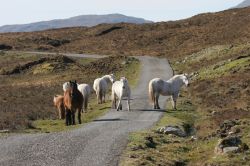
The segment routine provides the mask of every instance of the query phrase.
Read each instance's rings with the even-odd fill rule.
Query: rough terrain
[[[127,112],[125,103],[124,106],[124,110],[119,112],[112,110],[105,115],[98,119],[78,129],[64,132],[45,134],[26,134],[9,136],[0,138],[0,165],[54,165],[89,165],[93,166],[98,165],[118,165],[120,154],[127,144],[128,134],[133,131],[136,131],[151,127],[154,123],[158,121],[164,111],[165,110],[151,111],[151,107],[148,103],[147,90],[147,85],[150,79],[157,77],[167,79],[172,76],[172,71],[166,59],[161,59],[145,56],[143,57],[138,57],[142,64],[141,74],[138,85],[132,92],[132,96],[133,100],[131,106],[132,110],[131,112]],[[164,99],[161,97],[160,105],[164,106]]]

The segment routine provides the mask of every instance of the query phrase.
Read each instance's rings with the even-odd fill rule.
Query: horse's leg
[[[172,95],[172,106],[174,110],[177,110],[176,105],[176,103],[178,95]]]
[[[156,98],[156,94],[154,92],[153,97],[153,103],[154,101],[153,109],[157,109],[157,103]]]
[[[101,97],[100,93],[102,92],[98,91],[96,92],[97,98],[97,104],[101,104],[100,101],[100,95]]]
[[[103,98],[102,100],[103,96],[102,91],[101,89],[99,96],[100,95],[99,99],[100,97],[100,104],[102,104]]]
[[[88,104],[88,97],[85,97],[84,104],[84,112],[86,113],[87,112]]]
[[[103,103],[105,103],[105,98],[106,92],[103,92]]]
[[[116,108],[116,99],[115,94],[112,94],[112,108],[111,106],[112,110],[114,108]]]
[[[70,125],[70,120],[71,122],[70,118],[71,120],[71,113],[69,109],[66,109],[66,119],[65,123],[66,121],[66,126]]]
[[[82,110],[78,109],[78,121],[80,125],[81,123],[81,111]]]
[[[153,108],[153,109],[157,109],[156,104],[156,98],[154,94],[153,103],[154,101]]]
[[[71,113],[72,119],[72,125],[75,125],[75,111],[74,109]]]
[[[117,106],[117,98],[115,94],[114,96],[114,107],[116,110]]]
[[[58,110],[58,114],[60,121],[62,118],[62,112],[60,104],[57,108]]]
[[[159,94],[156,94],[155,101],[156,99],[156,109],[160,109],[159,103],[158,99],[159,101]]]
[[[120,100],[118,102],[117,109],[115,110],[119,111],[121,103],[121,99],[117,99]]]
[[[127,101],[128,111],[130,111],[130,99],[129,97]]]
[[[120,104],[119,109],[122,110],[122,102],[120,102]]]

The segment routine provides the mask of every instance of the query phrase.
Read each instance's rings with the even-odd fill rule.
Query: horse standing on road
[[[170,80],[165,81],[159,78],[156,78],[152,79],[149,83],[149,97],[151,101],[153,104],[153,108],[156,109],[160,109],[158,101],[160,95],[167,96],[171,96],[172,100],[172,105],[174,110],[175,109],[176,111],[176,103],[181,87],[185,84],[187,87],[189,83],[189,82],[186,74],[182,74],[180,75],[176,75],[169,79]]]
[[[121,101],[124,97],[125,98],[127,99],[127,103],[128,111],[130,111],[130,103],[131,91],[129,86],[128,81],[125,77],[121,77],[121,79],[120,80],[113,83],[112,88],[112,106],[114,109],[115,107],[117,111],[122,110],[122,105]],[[118,98],[118,104],[116,104],[117,100]]]
[[[76,81],[69,81],[69,86],[64,93],[64,102],[66,114],[66,125],[75,125],[75,114],[77,110],[78,112],[78,120],[80,125],[81,123],[81,110],[83,106],[83,97],[80,91],[78,90]]]

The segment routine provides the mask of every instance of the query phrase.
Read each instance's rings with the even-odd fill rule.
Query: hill
[[[250,16],[249,18],[250,8],[243,8],[241,9],[233,9],[216,13],[210,13],[202,14],[183,20],[172,22],[165,22],[146,24],[130,24],[126,23],[112,24],[103,24],[92,27],[84,27],[66,28],[39,32],[21,33],[12,33],[0,34],[0,44],[13,47],[14,50],[28,50],[51,51],[102,54],[109,54],[114,55],[118,54],[131,55],[143,55],[162,56],[170,58],[177,57],[183,57],[186,55],[194,53],[202,49],[215,45],[243,43],[250,41]]]
[[[73,27],[84,26],[89,27],[104,23],[110,23],[108,24],[116,23],[120,23],[122,22],[139,24],[146,23],[151,23],[151,21],[148,21],[141,18],[131,17],[119,14],[110,14],[106,15],[82,15],[65,19],[59,19],[47,21],[38,22],[27,24],[13,25],[9,25],[1,26],[0,28],[0,32],[28,32],[45,30],[50,29],[54,29],[68,27]]]
[[[236,8],[240,8],[249,7],[250,5],[250,0],[246,0],[244,1],[235,7]]]

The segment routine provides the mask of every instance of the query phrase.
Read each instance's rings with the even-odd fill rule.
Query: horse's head
[[[188,74],[184,73],[186,74],[183,74],[181,78],[184,84],[187,86],[189,85]]]
[[[70,92],[72,98],[73,97],[77,90],[78,85],[77,84],[76,80],[74,81],[69,81],[70,88]]]
[[[121,77],[120,80],[122,83],[122,88],[125,89],[125,88],[128,84],[128,79],[127,81],[126,77]]]
[[[110,74],[109,77],[110,80],[113,84],[115,82],[115,78],[114,74]]]

